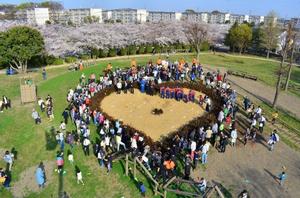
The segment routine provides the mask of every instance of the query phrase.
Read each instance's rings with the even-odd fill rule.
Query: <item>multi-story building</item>
[[[133,9],[127,8],[125,9],[121,9],[107,10],[103,12],[103,20],[110,20],[115,22],[130,23],[143,23],[147,21],[147,11],[144,9]]]
[[[209,13],[205,12],[185,12],[183,13],[182,14],[182,20],[184,20],[194,22],[208,23],[209,21]]]
[[[258,25],[264,22],[264,16],[262,16],[250,15],[248,18],[247,22],[251,23],[255,23],[253,24]]]
[[[147,21],[150,22],[169,22],[174,21],[181,20],[182,13],[181,15],[181,13],[173,12],[167,12],[153,11],[149,11],[147,15]]]
[[[218,11],[214,11],[210,13],[208,22],[212,24],[223,24],[228,21],[230,20],[230,14],[228,13],[223,13]]]
[[[35,9],[22,10],[18,10],[20,11],[16,12],[16,19],[22,22],[35,25],[45,25],[47,20],[48,22],[49,20],[49,9],[47,8],[33,8]]]
[[[101,23],[102,21],[102,9],[92,8],[84,8],[82,9],[71,9],[67,10],[59,11],[54,10],[50,11],[50,20],[54,22],[55,23],[65,24],[70,23],[77,25],[84,24],[82,23],[87,23],[90,19],[92,23],[93,22],[96,22]]]
[[[245,15],[236,14],[232,14],[231,13],[230,18],[229,20],[231,24],[234,24],[236,22],[240,24],[244,22],[245,20]]]

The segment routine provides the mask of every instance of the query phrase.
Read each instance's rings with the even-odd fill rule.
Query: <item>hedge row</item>
[[[178,43],[173,45],[166,46],[152,45],[146,45],[136,46],[132,45],[127,47],[121,48],[112,48],[108,50],[98,49],[95,48],[91,49],[89,54],[83,54],[76,56],[68,56],[63,58],[50,55],[45,55],[33,57],[28,63],[29,66],[33,66],[38,67],[36,66],[53,65],[60,65],[66,63],[75,63],[78,59],[85,60],[93,58],[100,58],[120,56],[133,55],[139,54],[160,53],[164,53],[171,52],[177,50],[192,52],[196,52],[195,48],[191,47],[190,45],[186,45]],[[203,43],[202,48],[201,46],[201,51],[207,51],[210,47],[209,43]]]

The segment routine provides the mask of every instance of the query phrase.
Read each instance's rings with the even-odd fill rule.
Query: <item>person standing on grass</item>
[[[247,142],[251,135],[251,132],[249,128],[247,128],[245,133],[244,136],[244,147],[247,143]]]
[[[62,151],[58,151],[56,157],[57,169],[56,171],[60,174],[62,172],[64,164],[64,160],[63,155],[64,155]],[[65,172],[66,171],[63,171],[63,175]]]
[[[43,80],[46,80],[47,78],[47,74],[45,68],[43,68],[42,73]]]
[[[41,162],[36,170],[35,177],[36,177],[36,181],[39,187],[40,188],[44,188],[45,182],[46,182],[45,178],[45,174],[43,166],[43,163]]]
[[[107,157],[105,158],[107,169],[107,176],[109,173],[112,169],[112,156],[111,155],[107,155]]]
[[[77,180],[77,184],[81,184],[80,183],[83,185],[84,185],[82,174],[79,168],[78,167],[77,165],[75,168]]]
[[[7,164],[8,166],[8,171],[11,171],[13,165],[14,155],[15,154],[8,152],[10,151],[6,151],[4,156],[3,159]]]
[[[38,112],[34,109],[32,111],[32,117],[35,121],[35,124],[41,124],[41,119]]]
[[[278,117],[278,111],[274,111],[276,112],[272,113],[272,125],[274,125]]]
[[[62,115],[64,119],[64,123],[67,124],[68,124],[68,122],[69,112],[67,108],[66,107],[64,111],[63,111]]]
[[[91,143],[89,139],[88,138],[84,138],[83,143],[83,148],[85,156],[89,156],[89,152],[90,154],[89,150],[89,146]]]
[[[139,188],[141,192],[142,197],[143,197],[147,196],[145,195],[146,193],[146,188],[144,184],[142,183],[144,182],[139,182]]]
[[[74,157],[71,151],[69,149],[68,152],[68,160],[73,166],[74,161]]]

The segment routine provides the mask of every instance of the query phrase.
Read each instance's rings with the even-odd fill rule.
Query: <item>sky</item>
[[[216,10],[238,14],[266,15],[269,11],[273,10],[282,18],[300,17],[300,0],[57,0],[64,5],[65,8],[84,8],[95,7],[104,9],[125,8],[141,8],[149,10],[158,11],[183,11],[186,9],[193,9],[197,11],[211,11]],[[29,2],[24,0],[0,0],[0,3],[11,3],[16,4],[20,3]],[[39,0],[32,0],[32,2],[42,2]]]

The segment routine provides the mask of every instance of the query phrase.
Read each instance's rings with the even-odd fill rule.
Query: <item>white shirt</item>
[[[237,133],[236,129],[234,130],[232,130],[231,133],[231,138],[233,139],[237,139]]]
[[[86,138],[85,138],[83,142],[83,145],[86,146],[90,145],[90,140]]]
[[[83,173],[79,172],[77,174],[77,180],[82,180],[82,174]]]
[[[191,151],[195,151],[196,149],[196,142],[195,141],[191,141]]]
[[[68,156],[68,160],[70,161],[74,161],[74,158],[72,154],[71,154],[69,155]]]
[[[209,149],[209,145],[207,144],[205,144],[202,148],[202,153],[206,153],[205,154],[207,153]]]

